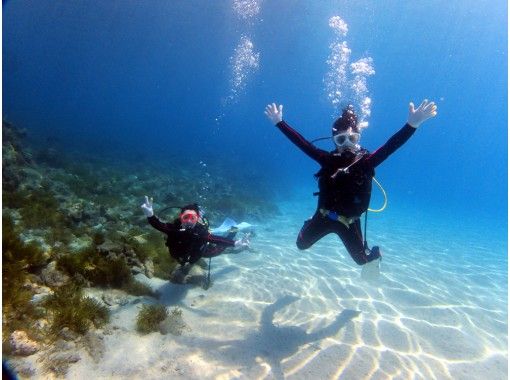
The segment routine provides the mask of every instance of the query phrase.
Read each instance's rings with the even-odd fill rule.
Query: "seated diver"
[[[153,201],[146,196],[144,202],[141,207],[151,226],[167,235],[166,245],[172,258],[174,258],[180,265],[172,275],[173,282],[186,282],[186,278],[182,279],[176,280],[177,277],[187,276],[192,266],[202,258],[211,258],[222,254],[225,249],[229,247],[234,247],[242,250],[250,248],[250,243],[247,236],[237,240],[233,240],[238,229],[233,228],[226,237],[217,236],[210,233],[208,223],[197,204],[192,204],[182,207],[179,217],[170,223],[164,223],[155,216],[153,210]]]
[[[335,121],[332,127],[332,138],[337,150],[329,152],[316,147],[288,125],[283,119],[283,105],[277,107],[275,103],[266,106],[265,114],[288,139],[322,167],[315,175],[319,186],[317,210],[313,216],[305,222],[297,238],[297,247],[302,250],[306,249],[328,234],[335,233],[340,237],[353,260],[360,266],[376,260],[378,266],[381,256],[379,247],[375,246],[369,249],[362,236],[360,221],[360,216],[367,211],[371,196],[372,178],[375,174],[374,169],[405,143],[422,123],[437,114],[437,108],[434,102],[424,100],[416,110],[413,103],[409,103],[409,116],[406,124],[375,152],[371,153],[359,145],[361,129],[352,105],[347,106],[343,111],[342,116]]]

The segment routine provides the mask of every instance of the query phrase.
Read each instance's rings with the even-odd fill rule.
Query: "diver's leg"
[[[374,246],[370,249],[369,250],[367,245],[367,247],[365,247],[363,242],[363,245],[365,249],[364,251],[367,256],[368,262],[378,259],[382,257],[380,250],[378,246]],[[363,237],[362,236],[360,219],[359,218],[356,222],[351,225],[351,229],[355,224],[356,232],[356,233],[359,237],[359,239],[363,241]]]
[[[362,265],[380,257],[372,254],[368,255],[365,252],[360,223],[359,219],[358,219],[348,227],[338,221],[335,225],[336,226],[335,231],[340,238],[343,242],[347,250],[353,259],[358,265]]]
[[[299,233],[296,243],[298,249],[303,250],[307,249],[310,247],[323,237],[328,234],[332,232],[330,226],[329,220],[325,218],[317,211],[313,216],[313,217],[305,221],[304,225]]]
[[[208,244],[205,248],[202,253],[202,257],[206,258],[210,258],[215,257],[223,253],[223,251],[228,247],[224,246],[220,246],[215,244]]]

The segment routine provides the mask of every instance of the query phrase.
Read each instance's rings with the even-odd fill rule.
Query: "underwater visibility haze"
[[[507,1],[408,1],[201,0],[179,1],[42,1],[7,0],[2,5],[3,182],[3,359],[21,378],[44,378],[50,374],[71,378],[198,378],[505,379],[508,371],[508,254]],[[383,257],[378,278],[365,279],[338,237],[330,234],[305,251],[295,245],[302,223],[315,212],[318,165],[285,137],[264,115],[266,104],[283,104],[283,119],[309,141],[328,136],[314,144],[332,152],[331,126],[346,105],[353,104],[362,127],[360,145],[373,153],[407,122],[409,101],[418,106],[424,98],[436,103],[437,115],[421,125],[411,138],[376,169],[375,176],[387,194],[387,206],[382,213],[368,213],[367,244],[380,247]],[[140,207],[146,195],[154,198],[154,213],[167,221],[175,216],[171,207],[197,202],[203,207],[213,228],[228,218],[251,224],[250,250],[220,255],[211,261],[209,286],[200,286],[208,265],[196,268],[199,281],[169,282],[177,264],[169,255],[163,234],[151,228]],[[386,199],[375,184],[370,208],[379,209]]]

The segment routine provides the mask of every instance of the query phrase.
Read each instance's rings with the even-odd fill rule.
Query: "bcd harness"
[[[354,215],[356,216],[347,217],[342,215],[335,211],[320,207],[319,211],[322,216],[341,223],[347,228],[350,228],[350,225],[358,220],[359,220],[360,216]],[[382,206],[378,209],[372,209],[368,207],[369,199],[367,205],[366,209],[364,211],[365,215],[364,228],[364,245],[366,249],[368,246],[366,238],[367,232],[367,227],[368,211],[373,212],[382,212],[386,208],[387,204],[387,195],[384,189],[377,179],[372,174],[371,180],[373,180],[382,192],[384,198],[384,202]],[[339,173],[348,174],[350,168],[364,158],[364,154],[362,153],[357,155],[356,159],[350,164],[347,167],[338,169],[336,171],[331,177],[333,180]],[[313,195],[320,195],[322,192],[317,192]],[[321,173],[320,171],[316,176],[319,177]]]
[[[199,218],[197,224],[209,231],[209,222],[207,218],[203,215],[201,209],[197,206],[199,210]],[[208,267],[208,271],[205,284],[204,285],[204,289],[207,290],[210,286],[211,259],[213,258],[209,257]],[[175,257],[171,255],[173,257],[182,265],[183,265],[190,261],[192,255],[188,253],[186,257]],[[165,211],[169,209],[184,209],[180,206],[167,206],[159,212]],[[209,243],[205,242],[199,249],[201,253],[206,250]],[[166,246],[170,249],[169,245],[167,240]]]

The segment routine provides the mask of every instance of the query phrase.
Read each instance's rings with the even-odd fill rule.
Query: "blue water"
[[[328,68],[326,62],[334,36],[327,19],[337,14],[350,25],[347,37],[353,60],[370,55],[376,74],[368,78],[368,88],[372,103],[372,114],[362,142],[370,150],[376,149],[406,121],[408,101],[419,102],[426,97],[437,102],[440,114],[421,128],[411,141],[380,167],[377,174],[387,188],[394,208],[406,205],[415,210],[427,209],[440,219],[450,216],[476,221],[506,231],[507,211],[507,64],[506,1],[466,1],[414,3],[361,1],[354,4],[337,1],[315,3],[303,1],[262,2],[259,14],[245,21],[233,11],[231,1],[191,1],[181,2],[153,1],[142,5],[134,1],[6,1],[3,6],[3,117],[43,138],[56,137],[67,149],[104,152],[118,151],[126,161],[137,151],[165,158],[169,153],[186,155],[190,146],[193,150],[192,162],[214,155],[230,166],[261,172],[278,188],[315,188],[311,175],[318,167],[294,147],[264,118],[263,107],[272,100],[284,104],[284,118],[308,139],[329,135],[334,110],[325,95],[323,79]],[[221,101],[229,94],[230,60],[241,34],[249,36],[260,56],[259,67],[247,80],[245,88],[232,105]],[[247,158],[256,155],[256,163]]]
[[[391,241],[400,239],[399,230],[422,231],[415,245],[422,248],[444,246],[458,261],[469,255],[469,263],[482,252],[490,252],[483,258],[504,272],[507,264],[508,189],[507,4],[504,0],[404,1],[261,1],[258,14],[242,18],[233,7],[241,1],[75,1],[3,1],[3,118],[27,129],[33,142],[55,145],[66,152],[104,157],[105,166],[114,160],[129,164],[143,155],[150,160],[177,162],[196,168],[202,161],[249,188],[252,177],[269,189],[275,203],[291,200],[314,212],[316,184],[312,176],[319,167],[290,143],[263,115],[264,106],[273,101],[284,105],[284,119],[308,139],[328,136],[336,112],[326,94],[324,79],[329,69],[326,61],[337,38],[327,22],[332,16],[339,16],[348,24],[349,32],[338,41],[348,41],[352,62],[370,56],[376,74],[367,77],[368,95],[372,101],[369,129],[364,130],[361,144],[370,150],[375,150],[406,122],[408,101],[418,104],[426,97],[438,104],[438,116],[424,123],[410,140],[377,169],[377,176],[389,195],[389,206],[382,217],[371,216],[371,234],[384,237],[391,252]],[[233,57],[243,35],[251,41],[259,66],[246,72],[241,88],[232,92]],[[303,211],[291,220],[297,232],[307,214]],[[383,202],[378,190],[374,190],[373,208]],[[321,148],[333,149],[331,142],[318,143]],[[414,259],[432,259],[417,253]]]

